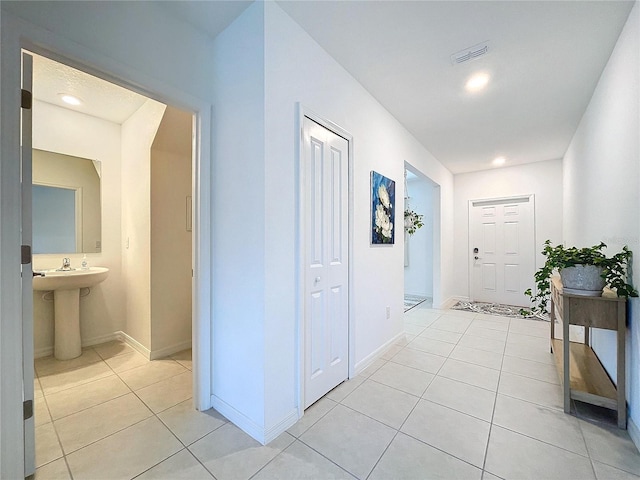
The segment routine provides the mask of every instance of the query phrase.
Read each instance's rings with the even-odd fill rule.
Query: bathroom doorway
[[[200,232],[196,214],[199,178],[194,174],[195,150],[194,113],[152,99],[42,55],[33,54],[33,183],[64,188],[73,183],[78,175],[58,157],[75,164],[84,162],[99,182],[99,204],[95,212],[81,202],[74,229],[97,218],[101,228],[78,234],[91,241],[77,243],[74,251],[58,251],[41,238],[34,244],[33,271],[59,269],[62,258],[70,258],[71,268],[108,267],[109,275],[100,285],[80,290],[80,326],[83,351],[80,357],[61,361],[50,355],[54,352],[55,313],[53,292],[33,291],[33,312],[35,363],[35,467],[53,464],[65,455],[105,438],[126,427],[119,415],[102,428],[91,427],[91,418],[104,418],[110,409],[138,412],[127,420],[134,423],[183,402],[199,405],[194,393],[191,345],[192,331],[198,317],[192,279],[197,272],[194,256],[194,233]],[[75,105],[65,104],[64,96],[73,94]],[[88,187],[77,187],[88,198]],[[43,238],[55,238],[55,231]],[[78,434],[78,424],[84,433]]]
[[[433,182],[412,166],[405,162],[404,201],[405,210],[404,257],[404,307],[405,313],[418,306],[432,307],[434,299],[434,289],[438,288],[435,279],[435,269],[438,263],[439,253],[436,232],[436,219],[439,213],[438,188]],[[405,228],[411,224],[417,225],[412,234]]]

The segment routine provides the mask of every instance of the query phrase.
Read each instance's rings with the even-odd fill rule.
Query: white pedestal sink
[[[81,356],[81,344],[79,310],[79,293],[81,288],[93,287],[107,278],[109,270],[104,267],[89,267],[91,268],[66,271],[49,270],[42,272],[45,276],[37,276],[33,278],[33,289],[39,291],[54,291],[54,322],[55,326],[54,351],[55,358],[59,360],[67,360]]]

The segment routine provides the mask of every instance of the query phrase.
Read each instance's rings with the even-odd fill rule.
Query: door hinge
[[[29,90],[22,89],[21,92],[21,108],[26,109],[31,109],[32,107],[32,94]]]
[[[24,265],[30,264],[32,261],[31,245],[22,245],[21,248],[21,264]]]
[[[23,402],[23,414],[24,420],[27,420],[33,417],[33,400],[27,400]]]

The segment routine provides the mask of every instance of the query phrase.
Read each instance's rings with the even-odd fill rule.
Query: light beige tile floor
[[[574,405],[574,415],[563,414],[560,386],[547,342],[549,323],[455,311],[439,311],[421,305],[405,314],[406,336],[355,378],[343,383],[309,408],[302,419],[270,444],[262,446],[213,410],[198,413],[191,405],[191,351],[185,351],[160,361],[149,362],[125,344],[115,342],[86,349],[81,357],[70,362],[57,362],[50,358],[37,360],[36,449],[37,479],[298,479],[483,479],[633,479],[640,480],[640,455],[627,432],[616,428],[613,413],[582,404]]]

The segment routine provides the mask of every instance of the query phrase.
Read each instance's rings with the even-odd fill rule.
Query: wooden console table
[[[565,413],[570,413],[570,398],[608,408],[617,411],[618,428],[626,429],[625,364],[626,314],[626,298],[612,297],[589,297],[563,293],[560,277],[553,277],[551,285],[551,350],[554,355],[558,371],[563,387]],[[617,331],[617,389],[612,382],[590,345],[589,337],[591,327]],[[585,343],[571,342],[569,338],[569,325],[577,325],[585,327]],[[556,339],[554,335],[556,313],[563,326],[563,340]]]

